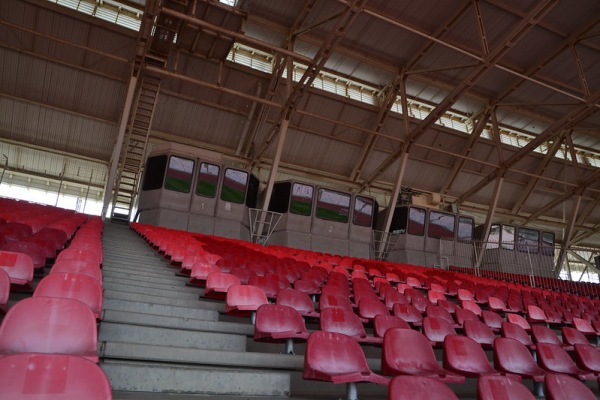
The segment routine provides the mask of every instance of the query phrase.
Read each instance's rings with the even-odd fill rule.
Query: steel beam
[[[574,232],[574,228],[582,198],[581,194],[576,196],[574,205],[564,234],[563,241],[557,262],[555,270],[559,274],[561,270],[564,262],[565,261],[566,253],[571,244],[572,236]],[[570,268],[569,270],[569,276],[570,274]],[[570,278],[572,280],[571,275]]]

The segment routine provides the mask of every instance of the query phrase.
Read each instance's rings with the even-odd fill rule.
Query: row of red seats
[[[193,271],[197,264],[206,270],[205,282],[209,295],[217,289],[221,296],[225,296],[227,312],[245,316],[256,310],[255,340],[286,341],[286,352],[293,352],[293,340],[305,340],[312,337],[305,328],[300,312],[312,317],[319,317],[321,332],[349,337],[353,342],[384,343],[387,331],[394,332],[399,329],[414,332],[421,337],[432,355],[431,343],[446,346],[447,341],[468,339],[475,344],[484,358],[489,371],[490,367],[480,344],[467,336],[457,336],[450,322],[439,317],[427,316],[423,318],[417,309],[417,314],[421,317],[424,333],[443,334],[436,340],[429,340],[419,332],[404,329],[410,327],[406,321],[391,315],[385,304],[380,301],[380,297],[373,297],[366,294],[372,292],[374,296],[379,296],[373,289],[373,282],[365,275],[362,280],[356,276],[352,280],[352,293],[350,292],[348,271],[344,267],[343,271],[328,272],[326,267],[320,283],[328,283],[320,289],[320,314],[315,311],[311,300],[306,293],[290,288],[291,280],[272,278],[268,281],[276,284],[270,288],[266,287],[267,291],[271,290],[275,293],[272,297],[276,299],[277,305],[268,304],[268,294],[260,287],[262,282],[255,278],[269,278],[269,271],[261,275],[253,274],[245,286],[235,274],[223,273],[219,263],[227,253],[215,254],[208,251],[202,245],[202,251],[211,255],[199,254],[189,255],[195,257],[191,272],[193,282],[200,284],[205,280]],[[479,317],[474,311],[466,310],[476,318],[464,320],[464,328],[467,332],[472,324],[474,332],[479,332],[479,327],[483,326],[488,329],[493,339],[490,346],[500,339],[516,343],[527,351],[526,347],[515,339],[507,338],[497,338],[488,326],[479,321]],[[363,327],[361,319],[375,323],[376,335],[381,326],[380,337],[368,337]],[[421,298],[430,301],[419,291],[410,285],[404,289],[410,300]],[[161,244],[154,244],[158,250],[170,257],[168,240],[163,239]],[[302,280],[303,275],[320,268],[299,268],[294,285]],[[488,312],[499,317],[502,322],[500,324],[504,331],[509,332],[511,326],[522,329],[519,325],[506,322],[498,314]],[[425,306],[424,312],[435,314],[439,310],[447,311],[441,307],[432,303]],[[358,307],[358,317],[352,310],[351,293]],[[474,301],[465,299],[465,304],[471,304],[479,310],[479,315],[484,313]],[[180,255],[174,264],[185,264],[185,255]],[[472,371],[485,371],[481,363]],[[133,228],[143,234],[144,226],[138,226]],[[236,247],[228,244],[223,249],[231,251]],[[355,375],[364,378],[365,372],[358,371]],[[440,329],[445,323],[450,329],[445,333],[444,329]],[[381,286],[387,287],[380,280],[378,289],[381,293]],[[254,277],[258,285],[254,285],[249,281]],[[364,299],[356,293],[364,290]],[[305,377],[311,376],[306,367]],[[329,362],[333,362],[338,358],[334,356]],[[334,288],[332,293],[328,293],[329,288]],[[448,301],[437,298],[437,302]],[[462,310],[461,306],[456,306],[456,310]],[[413,305],[407,302],[406,304],[416,309]],[[438,365],[433,356],[433,364]],[[396,290],[387,293],[400,293]],[[293,307],[300,305],[298,311]],[[315,380],[324,378],[320,375]],[[372,311],[376,307],[380,311]],[[380,306],[368,307],[376,304]],[[418,321],[411,321],[416,325]],[[404,348],[411,349],[411,345]],[[555,378],[548,377],[550,381]],[[446,371],[443,376],[448,376]],[[154,243],[152,239],[146,239]],[[205,237],[201,241],[207,241]],[[540,346],[546,346],[543,342]],[[309,353],[307,347],[307,359]],[[186,236],[182,233],[181,238]]]
[[[88,218],[84,216],[83,224],[73,230],[74,234],[67,247],[58,254],[49,274],[38,282],[32,297],[18,301],[8,310],[0,326],[0,397],[13,399],[40,398],[66,398],[111,399],[112,394],[109,380],[97,363],[98,332],[97,321],[100,317],[102,308],[102,250],[101,239],[103,223],[99,218]],[[0,261],[7,252],[0,252]],[[25,258],[29,256],[18,254]]]

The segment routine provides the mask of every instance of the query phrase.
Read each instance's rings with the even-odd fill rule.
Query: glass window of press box
[[[176,156],[170,156],[169,162],[165,178],[165,182],[164,185],[165,189],[185,193],[189,193],[191,188],[195,163],[193,160]]]
[[[471,242],[473,238],[474,230],[474,219],[471,217],[459,216],[458,220],[458,224],[457,239],[462,242]]]
[[[349,194],[328,189],[320,188],[318,192],[316,207],[316,217],[321,219],[347,223],[349,218],[349,213],[351,196]]]
[[[490,231],[486,241],[486,248],[489,249],[501,248],[507,250],[514,250],[515,236],[515,227],[510,225],[492,224],[490,228]]]
[[[225,171],[221,194],[221,200],[239,204],[244,204],[249,175],[247,172],[228,168]]]
[[[313,186],[303,184],[295,182],[279,182],[274,185],[273,190],[269,204],[269,210],[280,213],[286,213],[289,211],[290,213],[305,216],[310,216],[312,209],[314,189]]]
[[[518,228],[518,235],[517,250],[523,252],[534,254],[536,254],[539,252],[539,248],[540,232],[536,230],[532,229],[524,228]]]
[[[429,219],[428,232],[428,237],[433,238],[437,238],[449,240],[454,240],[455,221],[455,217],[453,214],[449,214],[436,211],[430,211]]]
[[[353,224],[358,226],[373,227],[373,216],[377,214],[377,204],[373,199],[357,195],[355,197],[353,217]]]
[[[542,255],[553,256],[554,254],[555,241],[555,237],[554,233],[548,232],[542,232],[542,240],[541,251]]]
[[[199,169],[197,181],[196,192],[197,195],[205,197],[213,198],[216,196],[219,179],[220,170],[220,166],[210,163],[202,162]]]
[[[421,208],[403,206],[395,208],[390,229],[391,233],[397,233],[402,234],[407,233],[412,235],[423,236],[425,231],[425,226],[426,210]]]
[[[167,155],[159,155],[157,156],[149,157],[147,161],[145,170],[144,179],[142,183],[142,190],[145,191],[156,190],[162,188],[165,173],[167,165],[168,157]]]

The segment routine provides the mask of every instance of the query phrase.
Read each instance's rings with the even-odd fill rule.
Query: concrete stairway
[[[104,255],[104,309],[99,331],[101,365],[111,381],[115,399],[190,398],[194,397],[228,399],[289,399],[339,398],[344,396],[345,386],[302,380],[304,346],[296,345],[297,355],[279,354],[284,345],[256,343],[252,340],[253,328],[248,318],[233,318],[221,314],[224,310],[224,302],[202,299],[202,288],[185,286],[188,278],[177,276],[178,269],[173,268],[134,232],[124,225],[107,223],[103,235]],[[387,399],[386,389],[375,385],[359,385],[359,392],[364,399]],[[380,349],[368,348],[368,354],[372,368],[379,369]]]

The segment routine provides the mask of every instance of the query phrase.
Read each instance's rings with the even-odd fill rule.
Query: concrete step
[[[183,300],[199,300],[199,292],[190,292],[188,288],[182,287],[175,287],[168,289],[153,288],[146,286],[135,285],[126,283],[118,283],[103,281],[103,288],[107,290],[127,292],[133,294],[139,294]],[[180,292],[179,289],[183,289]]]
[[[120,312],[127,313],[132,319],[137,314],[142,318],[154,318],[159,317],[176,318],[211,321],[217,321],[219,317],[217,310],[208,310],[200,308],[203,302],[199,302],[199,307],[192,308],[136,301],[123,301],[109,298],[104,300],[103,306],[105,314]]]
[[[290,377],[288,373],[268,371],[259,371],[248,369],[239,369],[159,364],[151,364],[146,362],[138,363],[130,361],[122,361],[106,360],[100,364],[108,377],[114,391],[150,392],[186,394],[202,394],[224,396],[243,396],[244,400],[252,396],[288,396],[290,392]]]
[[[226,333],[244,335],[250,338],[254,333],[254,326],[249,324],[225,322],[220,322],[215,319],[195,319],[187,317],[180,317],[156,315],[112,310],[105,310],[103,316],[103,323],[116,323],[149,326],[200,331],[207,332]]]
[[[168,328],[139,325],[116,323],[103,321],[100,327],[98,337],[99,342],[106,342],[110,344],[114,342],[125,343],[128,345],[137,344],[151,348],[154,346],[162,346],[188,348],[186,350],[199,349],[208,349],[219,350],[224,352],[233,351],[246,351],[246,335],[209,332],[195,330]],[[148,357],[145,353],[143,357]]]
[[[191,308],[201,308],[221,312],[225,311],[225,302],[214,302],[184,299],[179,299],[172,297],[166,297],[147,294],[129,292],[109,289],[105,289],[104,294],[104,299],[109,299],[131,301],[159,304]]]
[[[124,285],[132,288],[132,292],[137,291],[141,291],[145,293],[154,293],[154,291],[158,291],[171,294],[179,298],[183,298],[198,299],[201,293],[203,292],[201,288],[196,288],[185,285],[181,283],[164,283],[146,282],[133,279],[104,277],[103,282],[103,287],[117,290],[121,290]]]
[[[102,272],[104,279],[123,280],[133,280],[135,281],[151,283],[167,285],[182,285],[182,281],[185,285],[189,278],[186,279],[175,275],[172,276],[163,274],[157,275],[151,275],[135,270],[117,270],[104,268]]]

